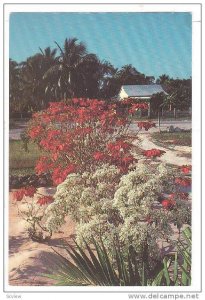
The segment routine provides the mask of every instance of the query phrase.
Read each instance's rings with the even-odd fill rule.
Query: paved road
[[[188,130],[192,128],[191,120],[173,120],[169,121],[165,120],[162,120],[160,128],[162,129],[160,130],[165,130],[172,125],[172,126],[177,127]],[[23,132],[26,126],[26,124],[25,123],[21,124],[19,122],[19,128],[9,130],[9,137],[10,139],[19,140],[20,138],[21,133]],[[139,129],[136,124],[131,124],[130,127],[131,130],[139,130]],[[148,131],[150,132],[154,132],[158,131],[158,124],[156,120],[157,127],[156,128],[152,128]],[[140,133],[146,132],[145,130],[141,130]]]
[[[27,122],[23,121],[19,121],[17,122],[16,123],[16,128],[13,128],[9,130],[9,139],[18,140],[22,137],[20,137],[21,135],[24,131],[27,125]]]

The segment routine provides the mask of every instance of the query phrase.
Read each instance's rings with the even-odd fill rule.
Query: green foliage
[[[92,53],[88,53],[85,44],[81,42],[76,38],[70,38],[65,40],[62,46],[55,42],[56,48],[52,49],[48,47],[44,49],[39,48],[40,52],[35,54],[19,64],[11,59],[9,73],[10,79],[9,83],[10,87],[10,112],[32,112],[47,107],[49,101],[60,101],[75,97],[95,98],[100,99],[109,99],[117,95],[122,85],[143,84],[153,84],[156,79],[152,76],[147,76],[139,71],[130,64],[122,66],[120,69],[116,68],[108,61],[100,61],[98,57]],[[162,75],[156,82],[162,84],[166,92],[170,95],[175,95],[167,101],[172,103],[173,107],[183,109],[187,109],[191,104],[191,79],[173,79],[166,75]],[[164,103],[168,106],[171,103]]]
[[[76,243],[76,249],[69,245],[65,248],[70,258],[66,258],[56,251],[54,250],[57,255],[55,262],[54,260],[55,270],[50,270],[52,274],[43,274],[43,276],[54,279],[57,285],[72,286],[90,285],[107,286],[139,286],[150,285],[150,281],[147,276],[146,262],[140,263],[137,257],[137,253],[130,247],[125,258],[120,247],[113,244],[114,252],[114,260],[110,258],[103,242],[98,242],[93,239],[94,250],[84,241],[85,245],[85,250]],[[158,272],[158,268],[162,269],[163,265],[161,263],[152,275],[156,276],[155,273]]]
[[[170,108],[170,107],[182,110],[187,110],[191,106],[192,96],[192,79],[174,79],[164,74],[157,79],[157,83],[162,84],[162,85],[164,89],[169,95],[164,101],[164,105],[166,108]]]
[[[152,115],[158,116],[157,115],[157,113],[162,110],[161,109],[166,98],[165,94],[161,92],[162,93],[157,93],[152,96],[150,100],[150,107]]]
[[[58,49],[52,49],[49,47],[43,50],[40,47],[40,52],[30,57],[25,61],[19,64],[16,62],[10,59],[10,112],[30,112],[39,110],[47,107],[48,102],[66,100],[72,97],[84,97],[89,98],[104,97],[107,92],[103,90],[107,90],[107,81],[112,75],[115,69],[109,62],[103,61],[101,62],[95,54],[87,53],[86,46],[75,38],[65,39],[63,47],[61,47],[56,41],[55,43]]]
[[[152,285],[159,285],[161,279],[161,283],[165,283],[165,285],[170,286],[190,286],[191,284],[191,231],[190,227],[187,227],[182,233],[183,239],[179,239],[176,244],[176,253],[173,255],[166,256],[163,261],[164,267],[163,269],[158,275],[153,282]]]
[[[151,276],[146,275],[150,273],[146,261],[146,257],[140,262],[137,252],[130,246],[125,256],[119,244],[113,244],[114,253],[115,253],[114,257],[111,259],[107,251],[103,242],[98,242],[92,238],[93,250],[84,240],[85,250],[75,242],[76,249],[72,246],[69,245],[65,248],[70,258],[66,258],[61,254],[54,250],[57,256],[55,260],[52,259],[52,264],[54,264],[54,269],[50,270],[50,273],[40,275],[53,279],[56,285],[71,286],[96,285],[101,286],[186,286],[191,284],[191,232],[190,228],[186,228],[183,232],[184,240],[177,243],[177,252],[173,255],[165,256],[162,263],[158,262],[156,267]]]
[[[182,256],[183,262],[181,266],[181,284],[185,286],[191,285],[191,249],[192,245],[191,238],[191,230],[188,226],[182,233],[184,238],[184,241],[179,241],[178,244],[178,251],[181,256]]]
[[[186,202],[180,199],[176,198],[176,206],[171,210],[167,210],[157,201],[160,195],[165,191],[170,194],[175,192],[174,178],[172,172],[167,169],[164,165],[152,166],[138,163],[129,173],[120,177],[119,170],[114,166],[103,165],[97,168],[95,172],[85,172],[82,174],[72,174],[68,175],[65,181],[59,185],[54,196],[54,202],[49,205],[45,212],[46,221],[45,225],[48,230],[56,232],[65,221],[65,218],[68,214],[76,224],[76,241],[82,246],[84,238],[89,243],[93,236],[98,242],[100,235],[110,255],[114,255],[112,243],[117,233],[119,240],[124,249],[128,249],[131,244],[139,254],[143,259],[144,248],[144,244],[148,244],[148,252],[150,256],[146,259],[150,269],[155,268],[155,261],[159,256],[159,246],[157,242],[159,238],[170,238],[173,234],[173,228],[169,225],[173,223],[180,229],[183,224],[188,223],[190,210]]]

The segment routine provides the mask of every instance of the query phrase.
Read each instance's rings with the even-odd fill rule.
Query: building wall
[[[119,93],[119,97],[121,101],[122,100],[128,98],[128,96],[126,92],[125,92],[123,88],[122,87]],[[135,97],[137,96],[133,96],[129,98],[133,98],[145,100],[149,100],[150,98],[150,96],[141,96]]]
[[[128,96],[122,87],[119,94],[119,96],[121,100],[128,97]]]

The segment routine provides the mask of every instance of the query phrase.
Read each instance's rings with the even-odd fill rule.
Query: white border
[[[192,66],[193,76],[193,119],[192,123],[193,129],[193,223],[192,227],[193,231],[193,278],[191,287],[102,287],[49,287],[45,286],[41,287],[35,286],[10,286],[8,283],[8,258],[6,254],[8,251],[8,244],[7,240],[8,234],[8,221],[5,217],[5,243],[4,247],[5,255],[5,291],[26,291],[30,292],[39,291],[79,291],[128,291],[132,293],[137,291],[142,292],[179,291],[200,291],[201,287],[200,269],[201,269],[201,244],[200,240],[201,228],[201,197],[200,192],[201,190],[200,179],[201,155],[200,135],[201,133],[200,105],[201,97],[201,74],[200,70],[201,64],[201,32],[200,34],[201,9],[200,5],[192,4],[183,5],[169,4],[148,4],[113,5],[99,4],[83,4],[79,5],[75,4],[61,5],[51,4],[47,5],[29,4],[18,4],[9,4],[5,6],[5,18],[4,22],[5,30],[5,44],[4,61],[5,65],[4,84],[5,95],[4,100],[5,108],[4,112],[5,116],[5,173],[5,203],[5,216],[8,216],[8,162],[9,128],[8,123],[9,105],[9,88],[8,84],[9,80],[9,14],[12,12],[67,12],[192,12],[193,40],[193,54],[192,61],[194,62]]]

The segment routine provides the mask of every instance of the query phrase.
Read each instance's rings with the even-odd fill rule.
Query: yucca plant
[[[72,245],[67,245],[65,249],[71,258],[66,258],[60,254],[60,253],[53,249],[57,255],[57,259],[53,262],[55,266],[54,270],[49,270],[50,274],[43,274],[43,276],[53,279],[56,285],[71,286],[83,286],[87,285],[108,286],[140,286],[151,285],[150,279],[148,276],[147,262],[143,261],[140,263],[136,253],[131,246],[126,257],[123,254],[119,246],[114,246],[114,262],[109,256],[103,242],[99,243],[93,239],[93,250],[84,240],[85,248],[80,247],[75,241],[76,250]],[[159,263],[152,272],[152,276],[156,276],[156,273],[163,269],[163,264]]]
[[[188,227],[183,233],[184,241],[179,241],[177,247],[178,251],[174,255],[165,257],[162,263],[158,263],[150,276],[150,272],[146,257],[146,247],[145,250],[143,262],[140,262],[136,252],[132,247],[130,247],[126,256],[122,254],[122,249],[118,246],[114,245],[114,260],[111,260],[103,242],[99,243],[93,239],[94,250],[84,240],[85,248],[80,247],[75,241],[76,249],[72,246],[68,245],[64,248],[70,256],[70,259],[65,257],[53,249],[57,255],[57,259],[53,261],[55,268],[50,270],[50,274],[46,274],[40,275],[53,279],[56,285],[69,286],[86,286],[90,285],[103,286],[165,286],[190,285],[191,281],[191,232]]]
[[[178,243],[177,248],[179,256],[181,256],[182,262],[179,266],[180,270],[180,275],[181,273],[179,280],[181,284],[181,285],[186,286],[191,285],[191,252],[192,244],[191,235],[191,231],[190,227],[187,227],[182,233],[184,240],[180,240]]]

